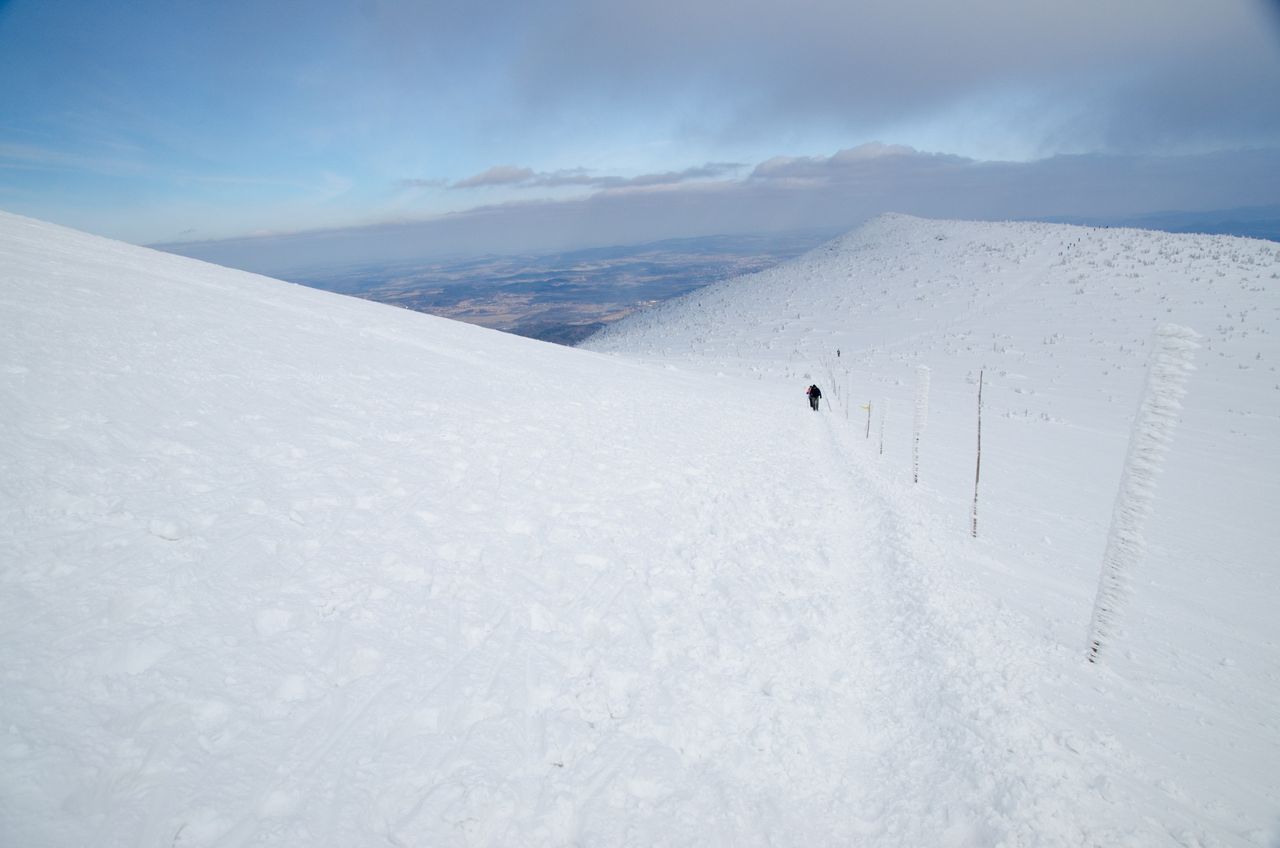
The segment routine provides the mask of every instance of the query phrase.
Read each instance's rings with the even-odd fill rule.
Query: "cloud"
[[[25,192],[19,210],[127,238],[154,238],[196,223],[203,233],[364,222],[415,209],[457,209],[479,198],[579,197],[601,192],[682,194],[704,182],[730,181],[741,191],[870,184],[890,171],[903,181],[991,171],[891,148],[849,147],[875,137],[982,160],[1036,161],[1058,154],[1171,155],[1280,145],[1280,17],[1276,0],[1136,0],[1065,3],[1046,0],[916,0],[903,4],[851,0],[527,0],[518,4],[493,0],[314,0],[309,15],[296,15],[296,2],[74,4],[0,0],[6,24],[0,35],[0,97],[0,180]],[[309,187],[327,170],[349,178],[350,188],[319,204]],[[840,149],[848,153],[766,160],[769,154]],[[232,185],[239,179],[261,181],[262,191]]]
[[[779,133],[821,129],[865,138],[923,124],[951,137],[984,132],[1017,136],[1026,150],[1138,152],[1280,142],[1280,39],[1273,19],[1275,0],[1213,4],[1197,0],[1127,0],[1123,3],[1080,3],[925,0],[900,5],[856,0],[762,0],[744,6],[736,0],[532,0],[495,13],[492,4],[426,4],[378,0],[373,16],[406,78],[425,79],[465,64],[482,74],[513,126],[591,128],[604,114],[642,115],[647,125],[710,141],[777,138]]]
[[[748,167],[740,163],[709,163],[702,166],[688,168],[681,171],[670,171],[661,173],[647,174],[628,179],[611,178],[607,181],[602,181],[599,185],[604,188],[642,188],[674,185],[690,181],[715,179]]]
[[[533,179],[535,175],[531,169],[512,166],[494,166],[485,171],[468,178],[452,183],[449,188],[458,189],[469,189],[499,186],[518,185]]]
[[[720,163],[711,162],[701,165],[677,171],[644,174],[633,177],[607,176],[593,175],[582,169],[540,175],[529,183],[529,187],[554,187],[572,185],[611,190],[671,186],[693,181],[716,179],[748,167],[739,163]]]
[[[513,253],[640,242],[664,238],[733,233],[759,233],[802,229],[845,230],[876,214],[888,211],[943,218],[986,219],[1131,216],[1161,210],[1208,210],[1272,204],[1280,193],[1280,148],[1184,156],[1070,155],[1029,162],[991,162],[900,148],[866,147],[841,151],[829,157],[776,157],[760,164],[745,177],[675,181],[660,191],[603,189],[567,200],[542,199],[492,205],[425,220],[270,237],[166,246],[174,252],[261,272],[286,275],[293,270],[358,262],[410,261],[448,254]]]
[[[399,185],[404,188],[416,188],[439,189],[448,187],[449,181],[441,179],[405,178],[399,181]]]
[[[495,166],[471,177],[451,183],[440,180],[405,179],[400,184],[411,187],[446,187],[450,189],[470,189],[500,187],[512,187],[524,189],[552,189],[572,187],[615,190],[633,188],[648,188],[675,185],[685,182],[719,178],[747,167],[739,163],[718,163],[710,162],[701,166],[691,167],[684,170],[645,174],[633,177],[598,175],[584,168],[564,169],[551,172],[536,172],[527,167],[507,166]]]
[[[914,167],[965,162],[964,158],[941,154],[924,154],[910,147],[901,145],[890,145],[874,142],[839,151],[830,157],[799,157],[777,156],[760,163],[751,173],[751,179],[759,181],[786,181],[797,183],[817,184],[848,179],[853,174],[868,171],[881,171],[889,164],[909,162]]]

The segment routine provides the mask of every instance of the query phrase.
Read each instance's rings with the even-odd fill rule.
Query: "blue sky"
[[[1072,214],[1080,205],[1102,213],[1280,203],[1280,15],[1273,0],[1146,0],[1062,2],[790,0],[550,0],[445,2],[298,0],[0,0],[0,208],[135,242],[195,241],[368,228],[382,245],[391,233],[434,250],[511,249],[784,226],[838,226],[879,210],[994,216]]]

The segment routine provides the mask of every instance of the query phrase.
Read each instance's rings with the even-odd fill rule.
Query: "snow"
[[[795,262],[638,314],[582,350],[565,349],[107,241],[10,215],[0,218],[0,620],[0,845],[48,845],[1275,845],[1280,843],[1280,617],[1275,616],[1280,427],[1280,247],[1263,241],[1028,224],[941,223],[888,215]],[[1146,546],[1101,664],[1086,662],[1089,615],[1154,327],[1172,321],[1204,337],[1146,525]],[[985,368],[981,524],[969,538],[978,369]],[[930,372],[919,484],[912,484],[912,397],[918,367]],[[869,402],[884,415],[883,454],[860,408]],[[802,389],[817,380],[828,403],[811,413]]]
[[[1129,573],[1143,560],[1146,549],[1144,526],[1150,514],[1156,476],[1160,471],[1177,427],[1187,377],[1194,368],[1193,359],[1198,337],[1194,330],[1167,323],[1158,328],[1154,336],[1146,386],[1138,416],[1132,426],[1129,445],[1110,528],[1092,620],[1090,643],[1090,661],[1098,661],[1104,642],[1109,641],[1118,611],[1129,591]]]

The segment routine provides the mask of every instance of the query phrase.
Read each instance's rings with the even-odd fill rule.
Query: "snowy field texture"
[[[568,349],[198,263],[0,213],[0,846],[485,845],[1280,846],[1280,630],[1276,515],[1280,486],[1280,245],[1257,241],[1029,224],[977,224],[885,217],[786,266],[716,286],[628,320],[584,350]],[[1152,331],[1164,321],[1192,327],[1204,337],[1117,629],[1097,666],[1085,660],[1090,615]],[[986,373],[979,536],[970,537],[978,369]],[[932,369],[918,485],[910,482],[917,367]],[[830,402],[813,414],[802,391],[816,380]]]

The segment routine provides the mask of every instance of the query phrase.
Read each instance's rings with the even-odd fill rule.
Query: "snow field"
[[[1280,739],[1272,707],[1280,680],[1280,629],[1272,612],[1277,594],[1275,504],[1280,502],[1280,346],[1276,337],[1280,248],[1265,241],[1030,224],[965,223],[886,216],[787,266],[711,287],[628,320],[588,343],[594,349],[715,374],[743,374],[761,383],[820,384],[854,452],[921,509],[921,538],[941,546],[923,563],[960,562],[944,581],[975,580],[975,602],[988,616],[973,621],[975,635],[1004,634],[992,649],[1035,660],[1034,689],[1051,695],[1047,708],[1061,726],[1075,726],[1065,750],[1112,766],[1090,778],[1108,804],[1129,808],[1133,822],[1099,844],[1268,844],[1276,838]],[[1142,393],[1151,332],[1166,321],[1198,328],[1204,338],[1167,463],[1156,481],[1145,559],[1135,575],[1135,598],[1121,613],[1119,647],[1096,676],[1076,677],[1130,428]],[[980,539],[965,540],[973,491],[977,374],[985,368]],[[921,486],[911,487],[915,370],[931,368],[928,425],[921,443]],[[887,410],[885,454],[879,456],[877,428],[865,439],[866,402]]]
[[[120,245],[12,216],[0,216],[0,406],[18,412],[0,420],[0,666],[6,678],[0,705],[0,845],[182,845],[1261,845],[1275,842],[1277,665],[1272,530],[1252,501],[1275,496],[1276,403],[1256,378],[1271,379],[1274,248],[1240,240],[1149,242],[1134,234],[887,218],[778,272],[706,290],[597,342],[625,357],[576,352]],[[1142,369],[1145,310],[1117,297],[1116,326],[1054,284],[1113,264],[1121,282],[1133,259],[1213,254],[1188,271],[1211,284],[1245,322],[1206,339],[1217,360],[1194,375],[1166,473],[1159,479],[1149,553],[1107,665],[1084,662],[1088,615]],[[967,537],[975,366],[989,368],[980,538]],[[914,373],[932,368],[921,486],[909,484]],[[1144,305],[1172,297],[1176,320],[1196,326],[1184,289],[1137,278]],[[890,399],[884,457],[856,405]],[[802,389],[815,378],[832,406],[810,413]],[[1084,260],[1058,258],[1074,242]]]
[[[603,362],[553,371],[529,362],[561,351],[457,326],[411,316],[226,273],[141,252],[97,265],[95,239],[64,246],[48,269],[86,284],[54,310],[42,278],[50,245],[37,237],[5,299],[18,323],[5,355],[18,417],[5,433],[23,496],[6,503],[14,557],[7,581],[6,665],[13,688],[3,716],[12,739],[6,843],[241,844],[446,840],[471,843],[699,840],[714,832],[746,839],[827,835],[847,761],[849,709],[818,709],[830,679],[847,702],[859,679],[846,668],[857,647],[827,596],[854,598],[848,584],[830,592],[830,527],[848,528],[816,498],[810,451],[794,444],[792,427],[818,426],[794,411],[787,423],[730,414],[745,403],[737,391],[708,395],[699,382]],[[761,445],[786,445],[786,456],[754,457]]]

